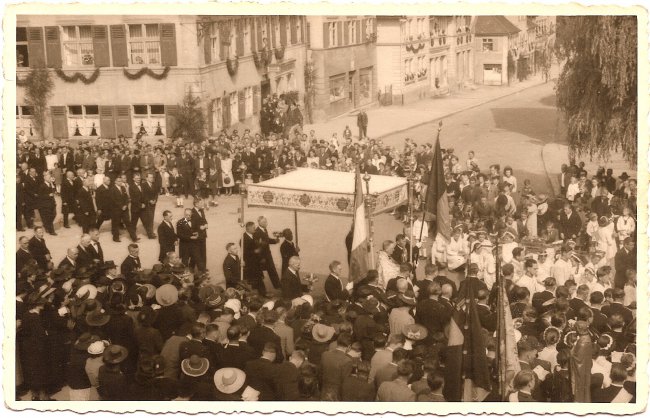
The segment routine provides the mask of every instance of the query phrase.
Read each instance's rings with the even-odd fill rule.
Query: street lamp
[[[366,186],[366,193],[364,196],[364,201],[368,218],[369,224],[369,236],[370,266],[373,270],[375,268],[374,255],[374,242],[373,238],[374,234],[373,215],[374,210],[376,206],[378,195],[378,193],[370,194],[369,187],[369,183],[372,177],[366,172],[363,177],[363,181],[365,182]]]

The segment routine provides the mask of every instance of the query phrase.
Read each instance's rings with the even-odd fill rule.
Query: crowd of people
[[[317,138],[315,133],[262,134],[226,132],[201,144],[179,140],[149,144],[123,138],[74,145],[66,140],[19,144],[17,159],[17,231],[33,227],[34,237],[19,236],[16,258],[16,396],[47,401],[54,394],[67,400],[255,400],[392,401],[455,401],[446,386],[448,329],[452,317],[473,285],[493,382],[487,401],[500,401],[496,356],[497,280],[504,281],[516,336],[520,371],[508,378],[509,402],[635,402],[636,298],[636,181],[623,173],[616,179],[610,169],[589,174],[581,163],[563,166],[559,194],[534,192],[528,179],[518,181],[512,168],[493,164],[485,171],[472,151],[463,165],[452,148],[444,150],[445,179],[452,221],[452,238],[444,240],[422,211],[433,157],[433,146],[406,140],[402,150],[365,138]],[[207,210],[218,205],[216,199],[246,180],[256,182],[298,167],[353,171],[357,165],[370,174],[416,176],[412,202],[417,217],[411,230],[408,209],[394,212],[406,223],[393,240],[383,241],[376,267],[354,283],[343,278],[343,262],[332,259],[322,292],[314,290],[316,278],[300,276],[300,251],[289,230],[269,235],[267,218],[247,223],[240,243],[236,236],[226,247],[223,268],[225,283],[217,286],[206,269]],[[81,239],[69,248],[64,260],[53,260],[44,233],[54,235],[59,195],[64,228],[80,227]],[[570,362],[578,346],[589,351],[590,378],[586,388],[570,384]],[[126,254],[105,254],[99,241],[102,224],[109,219],[115,242],[125,228],[131,239]],[[149,238],[160,244],[159,263],[143,267],[139,257],[139,222]],[[160,197],[174,194],[177,208],[189,203],[182,218],[174,223],[168,210],[162,210],[163,220],[154,228],[154,215],[170,202]],[[279,244],[282,257],[279,275],[270,247]],[[416,265],[423,263],[425,273],[416,278]],[[274,289],[266,291],[265,271]],[[346,241],[349,254],[352,230]]]

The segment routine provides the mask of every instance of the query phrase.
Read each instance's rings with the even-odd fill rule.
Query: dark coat
[[[299,253],[295,243],[284,240],[280,246],[280,250],[282,261],[282,268],[281,272],[283,272],[288,266],[289,259],[294,256],[299,256]]]
[[[16,272],[19,273],[30,260],[34,260],[33,256],[29,251],[25,251],[19,248],[16,253]]]
[[[300,373],[298,368],[292,363],[288,361],[286,361],[277,367],[277,376],[275,384],[276,387],[277,399],[284,401],[296,401],[300,399],[299,387]]]
[[[614,281],[616,287],[623,288],[625,284],[626,280],[625,273],[627,269],[637,269],[637,260],[635,251],[629,252],[624,247],[616,253],[614,261],[614,266],[616,271]]]
[[[182,314],[182,308],[177,304],[172,304],[174,305],[163,307],[158,310],[158,314],[153,326],[160,331],[163,341],[165,341],[175,334],[181,325],[183,325],[184,321]]]
[[[241,265],[239,257],[240,256],[228,254],[225,258],[223,264],[223,270],[227,286],[228,287],[234,287],[241,279]]]
[[[75,161],[74,156],[72,153],[68,152],[67,154],[63,154],[59,156],[59,166],[62,170],[64,173],[68,171],[74,171],[75,169]]]
[[[150,185],[146,182],[141,183],[142,191],[144,200],[147,207],[152,208],[156,205],[158,197],[158,193],[154,184]]]
[[[144,209],[145,202],[144,195],[142,191],[142,185],[137,185],[134,183],[129,186],[129,192],[131,204],[131,212],[134,213],[138,212]]]
[[[330,301],[337,300],[348,300],[350,296],[348,292],[343,287],[342,281],[338,279],[330,273],[326,279],[324,285],[324,290],[327,297]]]
[[[80,243],[77,247],[78,251],[78,256],[76,262],[78,267],[87,267],[91,265],[94,261],[94,249],[91,253],[92,248],[93,247],[89,246],[85,249]]]
[[[573,236],[578,237],[582,226],[582,222],[579,215],[573,210],[569,218],[563,210],[560,215],[560,219],[558,227],[560,233],[564,235],[564,239],[569,239]]]
[[[270,328],[264,325],[259,325],[250,330],[250,334],[248,338],[248,343],[255,352],[256,356],[261,356],[265,343],[271,343],[275,345],[277,353],[275,363],[281,363],[284,359],[280,337]]]
[[[128,195],[120,190],[120,188],[115,185],[110,187],[108,197],[108,206],[112,213],[120,213],[123,209],[126,205],[128,208],[129,199]]]
[[[111,211],[110,198],[110,188],[108,188],[102,184],[95,191],[95,199],[97,210],[101,210],[104,213],[108,215]]]
[[[279,365],[263,358],[259,358],[246,363],[245,372],[250,386],[260,392],[259,399],[261,401],[270,401],[278,399],[277,395],[276,384],[280,373]]]
[[[29,251],[32,256],[37,262],[40,268],[44,270],[48,270],[47,266],[48,262],[45,256],[51,255],[51,254],[46,244],[44,239],[39,239],[35,236],[29,240]]]
[[[179,360],[183,360],[188,358],[193,355],[197,355],[204,358],[209,358],[210,354],[207,347],[203,343],[202,341],[192,339],[182,342],[179,347]]]
[[[133,257],[128,255],[121,264],[120,269],[121,274],[129,281],[133,279],[135,272],[141,269],[142,265],[139,257]]]
[[[79,350],[72,348],[66,367],[66,382],[71,389],[77,390],[90,388],[91,386],[88,376],[85,370],[85,364],[90,355],[88,354],[86,350]]]
[[[232,367],[244,370],[247,362],[256,358],[256,354],[254,350],[250,345],[241,343],[233,344],[227,343],[221,351],[220,367]]]
[[[126,376],[124,374],[121,370],[115,370],[109,369],[105,364],[99,368],[99,384],[98,391],[102,399],[103,400],[116,401],[127,400],[129,395],[127,388],[128,388]]]
[[[173,224],[169,225],[164,221],[162,221],[157,228],[157,232],[160,249],[159,260],[162,261],[165,257],[167,252],[172,252],[176,250],[175,244],[178,238],[178,237],[173,227]]]
[[[263,267],[267,266],[273,263],[273,260],[269,244],[277,244],[279,240],[270,238],[267,231],[258,226],[253,234],[253,238],[255,239],[259,252],[260,260]]]
[[[71,180],[63,179],[61,185],[61,190],[60,194],[62,202],[67,204],[72,211],[73,207],[75,200],[75,191],[74,182]]]
[[[614,314],[621,314],[624,320],[626,325],[630,324],[634,318],[632,311],[621,303],[617,302],[613,302],[609,305],[601,307],[601,312],[608,317]]]
[[[286,300],[292,300],[301,297],[304,293],[309,291],[309,288],[301,283],[299,273],[295,273],[287,268],[282,274],[281,284],[282,298]]]
[[[195,229],[195,231],[199,233],[198,236],[198,240],[205,240],[207,237],[207,229],[200,230],[200,227],[208,224],[207,220],[205,216],[205,213],[203,209],[198,209],[198,211],[195,207],[192,211],[191,220],[192,224]]]

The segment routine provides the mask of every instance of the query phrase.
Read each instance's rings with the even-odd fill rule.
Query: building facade
[[[461,89],[474,82],[474,70],[473,66],[474,54],[473,34],[471,30],[472,24],[472,16],[429,16],[429,22],[430,36],[429,45],[430,78],[431,92],[435,95],[447,94]]]
[[[18,17],[16,37],[17,77],[17,97],[16,118],[17,128],[32,137],[36,135],[33,124],[33,109],[26,105],[24,80],[32,67],[47,67],[52,74],[54,88],[49,103],[49,122],[46,128],[46,137],[80,139],[127,137],[164,138],[172,135],[179,106],[188,92],[200,98],[208,120],[208,134],[216,134],[220,129],[241,126],[258,128],[261,100],[272,93],[291,93],[300,100],[304,92],[303,68],[305,61],[305,19],[301,16],[251,16],[205,17],[184,15],[178,16],[115,16],[103,15],[83,16],[31,15]]]
[[[511,51],[517,44],[519,29],[503,16],[478,16],[474,24],[474,40],[475,52],[474,79],[477,84],[490,85],[503,85],[509,83],[515,68],[510,58],[512,55]]]
[[[313,122],[320,122],[353,110],[370,105],[377,101],[377,72],[375,64],[377,59],[375,43],[377,30],[376,18],[372,16],[308,16],[309,34],[308,52],[310,56],[309,61],[313,69],[304,76],[314,78],[310,82],[313,87]]]

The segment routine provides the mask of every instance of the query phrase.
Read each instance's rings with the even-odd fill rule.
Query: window
[[[253,115],[253,89],[252,87],[248,87],[246,88],[245,89],[245,117],[249,117]]]
[[[16,27],[16,53],[17,67],[29,67],[29,58],[27,38],[27,28],[23,27]]]
[[[227,56],[228,58],[232,57],[234,58],[236,54],[236,34],[235,25],[231,22],[229,26],[230,28],[229,37],[229,41],[227,50],[228,54]]]
[[[128,25],[129,31],[129,42],[130,64],[135,65],[159,65],[161,62],[161,56],[159,30],[159,24],[133,24]]]
[[[349,43],[352,44],[356,44],[357,28],[357,21],[350,21],[348,22],[347,23],[348,27],[349,39]]]
[[[164,105],[158,104],[137,104],[133,106],[132,124],[135,136],[165,136],[166,123],[165,110]]]
[[[33,108],[30,106],[16,106],[16,132],[19,133],[23,131],[24,135],[29,138],[34,136],[35,131],[33,125]]]
[[[280,29],[279,18],[280,17],[276,16],[272,18],[272,23],[275,36],[275,40],[274,47],[276,47],[280,46],[281,37],[280,34]]]
[[[63,64],[70,67],[85,66],[94,66],[94,56],[91,26],[62,26],[63,33],[62,37],[63,45]]]
[[[365,69],[361,69],[359,76],[359,104],[362,105],[372,102],[372,68],[367,68]]]
[[[302,35],[302,17],[300,16],[296,16],[295,22],[296,30],[296,35],[297,43],[301,43],[303,42]]]
[[[289,72],[287,75],[287,87],[288,91],[293,91],[297,90],[296,84],[296,80],[293,72]]]
[[[250,52],[251,52],[251,40],[250,36],[251,30],[251,21],[248,19],[246,19],[243,26],[243,37],[244,35],[243,43],[244,47],[243,54],[245,55]]]
[[[68,107],[67,117],[68,133],[69,137],[100,137],[99,109],[99,105],[69,105]]]
[[[345,93],[346,73],[330,77],[329,81],[330,97],[330,102],[335,102],[341,100],[345,98]]]
[[[482,49],[484,52],[487,51],[494,51],[494,40],[491,38],[483,38],[482,41]]]
[[[232,125],[236,124],[239,119],[238,114],[238,109],[239,105],[238,98],[238,93],[236,92],[232,92],[234,93],[230,93],[230,103],[231,125]]]
[[[336,22],[331,22],[328,24],[329,32],[329,46],[331,47],[338,46],[337,43],[338,40],[336,26]]]
[[[212,107],[212,121],[213,133],[220,132],[223,128],[223,113],[222,102],[220,98],[218,98],[213,100]]]
[[[210,32],[211,46],[211,62],[218,62],[220,54],[219,32],[219,28],[216,23],[212,23]]]

